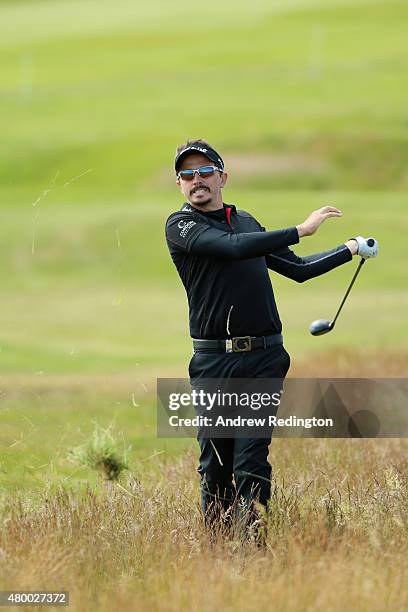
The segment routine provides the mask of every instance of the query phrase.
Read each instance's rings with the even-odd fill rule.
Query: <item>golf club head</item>
[[[329,332],[333,329],[333,326],[331,322],[327,320],[321,319],[320,320],[316,320],[311,323],[309,327],[310,333],[315,336],[317,336],[325,334]]]

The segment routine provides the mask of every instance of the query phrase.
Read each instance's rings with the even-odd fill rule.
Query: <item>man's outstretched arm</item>
[[[358,254],[360,249],[359,238],[349,240],[345,243],[330,250],[304,257],[300,257],[288,248],[276,250],[266,256],[266,261],[268,268],[273,270],[298,282],[303,282],[307,280],[323,274],[351,260],[353,255]],[[300,238],[313,235],[317,230],[325,219],[331,216],[341,216],[342,212],[333,207],[326,206],[311,213],[305,221],[296,227]],[[365,238],[361,240],[365,243]]]
[[[268,267],[277,272],[298,282],[303,282],[311,278],[321,275],[350,260],[353,255],[358,255],[364,259],[377,257],[378,251],[378,242],[373,237],[365,238],[360,235],[355,238],[351,238],[345,243],[333,249],[323,252],[304,257],[299,257],[289,249],[285,248],[267,255],[265,259]]]
[[[297,256],[293,251],[288,248],[281,249],[265,256],[266,261],[268,268],[300,283],[323,274],[351,260],[353,255],[357,252],[357,244],[353,239],[346,243],[326,251],[303,257]]]

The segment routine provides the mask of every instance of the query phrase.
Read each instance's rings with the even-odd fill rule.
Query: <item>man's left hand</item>
[[[345,244],[351,249],[352,254],[356,254],[360,255],[364,259],[377,257],[378,253],[378,241],[371,237],[365,238],[361,236],[356,237],[351,239]]]

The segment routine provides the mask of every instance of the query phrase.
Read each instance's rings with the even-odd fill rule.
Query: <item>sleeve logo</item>
[[[180,220],[177,227],[181,229],[180,234],[180,236],[184,238],[190,229],[195,225],[196,225],[196,222],[192,221],[186,222],[188,221]]]

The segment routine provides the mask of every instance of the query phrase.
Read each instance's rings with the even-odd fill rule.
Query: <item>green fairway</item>
[[[8,239],[0,245],[3,276],[1,351],[3,373],[93,373],[132,370],[145,365],[159,370],[170,365],[186,363],[191,350],[188,334],[188,319],[184,290],[169,257],[163,236],[164,220],[177,202],[177,194],[171,194],[168,202],[163,198],[115,207],[107,203],[72,209],[65,204],[54,208],[51,202],[44,202],[35,229],[35,251],[32,255],[32,211],[29,207],[4,210],[3,225]],[[323,338],[313,338],[307,330],[311,319],[332,317],[357,264],[357,259],[326,276],[301,285],[273,274],[272,278],[285,331],[286,342],[294,354],[364,343],[365,348],[407,349],[406,318],[408,299],[403,241],[397,237],[408,228],[403,194],[368,192],[339,193],[257,192],[231,189],[229,200],[251,211],[269,228],[288,226],[300,221],[309,211],[329,201],[343,208],[344,218],[326,223],[317,236],[304,240],[295,250],[301,254],[318,251],[340,243],[352,235],[367,230],[380,240],[380,258],[367,263],[340,320],[335,333]]]
[[[0,2],[2,71],[1,113],[3,117],[1,179],[5,204],[30,206],[59,170],[60,185],[92,168],[88,175],[53,194],[52,199],[82,206],[108,198],[118,206],[123,200],[137,202],[141,187],[155,192],[158,177],[170,177],[171,157],[176,144],[195,134],[215,141],[228,160],[228,152],[250,155],[263,150],[285,159],[297,156],[298,163],[282,169],[279,164],[252,180],[252,186],[353,189],[362,188],[400,189],[407,186],[406,161],[407,120],[404,94],[407,53],[405,26],[408,8],[404,2],[333,2],[259,0],[250,3],[210,1],[198,17],[185,20],[192,7],[186,0],[142,2],[96,3],[90,2]]]

